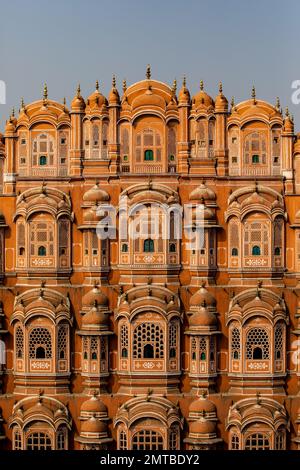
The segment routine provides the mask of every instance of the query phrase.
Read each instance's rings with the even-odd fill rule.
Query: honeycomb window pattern
[[[134,331],[133,350],[133,355],[134,359],[139,359],[144,358],[144,348],[150,345],[153,349],[153,359],[164,359],[164,333],[162,328],[160,324],[154,323],[142,323],[136,327]]]
[[[283,325],[281,324],[277,324],[275,330],[275,359],[281,359],[283,354]]]
[[[22,328],[19,325],[16,329],[15,336],[16,350],[16,354],[17,358],[22,359],[24,356],[24,336]]]
[[[57,344],[58,358],[61,359],[66,359],[67,353],[67,326],[65,325],[63,325],[59,327],[58,334],[58,346]]]
[[[240,359],[240,330],[236,327],[232,329],[231,334],[231,357],[234,359]]]
[[[253,328],[248,331],[246,343],[246,358],[250,360],[254,360],[253,353],[256,347],[261,348],[262,354],[261,360],[262,359],[266,360],[270,358],[269,349],[269,338],[268,334],[266,330],[262,328]]]
[[[38,327],[33,329],[30,333],[29,338],[29,355],[30,359],[38,359],[37,354],[38,348],[43,348],[45,353],[44,352],[45,359],[52,359],[52,351],[51,334],[47,328]]]

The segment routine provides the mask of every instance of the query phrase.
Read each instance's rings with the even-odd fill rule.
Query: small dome
[[[101,220],[102,216],[97,214],[97,207],[93,207],[85,211],[83,215],[83,220],[86,222],[98,222]]]
[[[190,104],[190,95],[189,91],[186,87],[186,82],[185,77],[183,81],[182,87],[179,92],[178,98],[179,104]]]
[[[98,310],[96,306],[95,306],[87,313],[83,316],[82,321],[82,325],[87,326],[89,325],[94,326],[107,325],[108,321],[108,314]]]
[[[101,108],[102,106],[107,104],[107,99],[100,93],[99,88],[99,84],[97,80],[95,90],[88,98],[87,101],[88,107],[92,110],[96,108]]]
[[[140,107],[151,106],[159,107],[163,109],[165,109],[166,105],[166,103],[164,99],[159,95],[155,93],[153,93],[151,87],[149,87],[145,92],[145,93],[135,98],[132,103],[132,109],[134,109]]]
[[[81,424],[81,432],[84,433],[102,433],[107,431],[107,424],[94,417],[92,417],[85,421]]]
[[[214,102],[212,98],[204,91],[204,87],[203,82],[201,79],[200,86],[200,91],[195,95],[194,96],[192,100],[192,104],[194,108],[203,107],[209,108],[210,107],[214,107]]]
[[[76,94],[71,103],[71,110],[76,111],[84,111],[85,107],[85,102],[82,96],[81,97],[81,92],[80,85],[78,85]]]
[[[189,408],[189,412],[192,413],[199,413],[199,414],[203,412],[208,413],[214,413],[216,412],[216,408],[214,404],[214,403],[207,399],[203,396],[196,400],[192,402]]]
[[[293,133],[294,131],[294,124],[289,115],[287,115],[284,121],[283,131]]]
[[[190,200],[194,200],[201,201],[202,199],[205,201],[215,201],[216,197],[216,195],[214,191],[206,186],[203,182],[202,184],[193,190],[190,194],[189,198]]]
[[[215,101],[215,109],[216,111],[220,111],[227,112],[228,110],[228,101],[226,98],[223,94],[222,89],[222,85],[220,82],[219,87],[219,93],[216,98]]]
[[[13,132],[11,133],[15,132],[15,124],[13,120],[11,119],[9,119],[6,123],[5,130],[5,134],[9,133]]]
[[[215,326],[217,323],[217,319],[215,314],[203,306],[201,306],[199,310],[191,315],[189,318],[189,324],[191,327],[194,326]]]
[[[216,302],[214,296],[208,292],[206,288],[203,286],[191,297],[190,302],[190,306],[202,306],[204,301],[207,306],[214,306]]]
[[[116,87],[116,81],[115,76],[113,76],[112,87],[110,92],[108,102],[109,100],[109,104],[120,104],[120,97],[118,91]]]
[[[204,418],[200,419],[191,423],[189,429],[190,433],[199,434],[210,434],[215,433],[215,426],[216,428],[215,422],[207,420]]]
[[[109,200],[109,196],[107,192],[101,189],[100,188],[98,184],[95,184],[95,185],[84,193],[83,198],[84,201],[95,202],[102,202],[107,201]]]
[[[108,302],[108,300],[105,294],[96,286],[82,297],[82,304],[84,307],[88,307],[88,306],[92,307],[96,304],[98,306],[107,306]]]
[[[81,411],[85,412],[98,413],[104,413],[108,412],[106,407],[100,399],[95,396],[92,396],[91,398],[83,402],[82,406],[81,407]]]

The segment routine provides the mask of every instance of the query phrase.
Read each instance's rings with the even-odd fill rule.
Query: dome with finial
[[[118,91],[116,87],[116,80],[115,75],[113,75],[112,82],[112,87],[110,91],[109,98],[108,100],[110,105],[119,105],[120,103],[120,97]]]
[[[202,80],[200,82],[200,90],[197,94],[193,96],[192,101],[192,105],[193,109],[197,109],[203,107],[209,109],[213,109],[214,105],[214,101],[213,100],[204,90],[204,84]]]
[[[95,285],[92,289],[85,294],[82,299],[82,306],[85,307],[93,307],[96,302],[97,306],[102,306],[105,307],[108,305],[108,300],[106,295],[101,291],[97,285]]]
[[[195,400],[190,404],[189,409],[189,418],[197,418],[203,415],[207,417],[215,418],[216,416],[216,407],[214,403],[206,398],[204,394],[203,394],[196,400]]]
[[[201,306],[205,301],[206,306],[211,307],[211,306],[215,306],[216,302],[216,301],[213,295],[209,293],[207,289],[206,289],[203,284],[200,289],[194,294],[191,296],[190,301],[190,306]]]
[[[215,436],[216,428],[216,423],[212,421],[208,420],[203,417],[202,416],[199,420],[191,422],[189,428],[189,436],[191,437],[196,435],[202,435],[214,437]]]
[[[5,135],[6,134],[14,133],[16,129],[17,119],[16,121],[14,109],[13,107],[9,120],[6,121],[5,131]]]
[[[101,189],[98,182],[96,182],[96,184],[91,188],[84,193],[83,197],[83,201],[88,202],[105,202],[109,200],[109,196],[107,192],[105,190]]]
[[[228,110],[228,101],[226,97],[224,96],[223,91],[222,83],[220,81],[219,86],[219,93],[216,98],[215,101],[215,111],[220,112],[227,112]]]
[[[95,86],[95,91],[88,97],[87,102],[87,106],[89,111],[93,111],[97,109],[103,108],[102,107],[107,105],[107,100],[105,96],[99,91],[99,83],[97,79]]]
[[[83,316],[82,320],[82,324],[83,328],[85,327],[89,327],[93,328],[94,327],[97,329],[102,327],[106,328],[108,324],[108,313],[104,312],[101,309],[102,306],[100,304],[99,308],[96,300],[95,303],[93,307]]]
[[[71,106],[72,111],[83,111],[85,108],[85,102],[82,96],[81,97],[81,92],[80,83],[77,88],[77,91],[75,96],[72,101]]]
[[[107,409],[106,407],[100,399],[95,395],[94,395],[82,403],[81,407],[81,415],[89,414],[89,413],[97,415],[99,414],[104,415],[108,414],[107,413]]]
[[[178,98],[179,104],[190,104],[190,95],[189,91],[186,86],[186,78],[184,75],[182,86],[179,92]]]
[[[217,319],[215,313],[208,309],[205,302],[202,302],[201,306],[197,309],[197,311],[192,313],[189,317],[188,322],[189,320],[189,325],[191,328],[196,327],[212,327],[217,325]]]
[[[291,118],[288,107],[286,109],[284,122],[284,126],[283,128],[284,132],[293,133],[294,131],[294,124]]]
[[[199,201],[205,200],[203,201],[206,202],[211,201],[211,202],[215,201],[216,197],[216,195],[214,191],[206,186],[204,181],[190,193],[189,198],[190,200]]]

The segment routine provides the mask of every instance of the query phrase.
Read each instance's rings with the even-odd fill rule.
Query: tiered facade
[[[198,93],[191,98],[185,80],[177,96],[176,88],[152,79],[149,67],[144,80],[124,88],[120,97],[114,79],[108,99],[101,94],[98,83],[95,91],[85,101],[79,87],[70,107],[50,100],[45,86],[43,99],[26,105],[23,101],[18,116],[10,116],[0,143],[1,187],[0,204],[0,334],[1,344],[0,446],[4,449],[237,449],[297,449],[300,444],[300,402],[299,391],[300,359],[297,341],[300,331],[300,138],[294,134],[294,123],[287,110],[283,117],[278,99],[274,106],[256,98],[254,88],[250,100],[229,106],[221,87],[214,101],[205,91],[202,81]],[[159,212],[154,237],[141,231],[139,207],[150,213],[154,205]],[[191,208],[190,222],[180,225],[174,215],[187,207]],[[201,227],[202,246],[189,243]],[[170,216],[168,237],[164,232],[166,214]],[[203,208],[201,221],[197,220],[197,206]],[[139,236],[130,236],[133,225]]]

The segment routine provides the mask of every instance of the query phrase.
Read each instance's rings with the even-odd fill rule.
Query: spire
[[[235,106],[234,96],[233,98],[232,96],[231,101],[231,110],[234,110]]]
[[[116,78],[114,74],[113,73],[112,82],[112,87],[115,88],[116,88]]]
[[[48,98],[48,90],[46,82],[44,85],[43,95],[43,99],[45,102]]]
[[[256,104],[256,90],[254,84],[252,88],[251,96],[253,100],[254,104]]]
[[[125,80],[124,78],[122,86],[123,92],[124,94],[126,92],[127,88],[126,78]]]
[[[66,109],[66,99],[64,96],[63,101],[63,110],[65,113]]]
[[[24,109],[25,107],[24,99],[22,96],[21,101],[21,109]]]
[[[289,111],[288,107],[286,107],[285,114],[286,117],[290,117]]]
[[[219,85],[219,93],[222,94],[223,90],[222,82],[220,80]]]
[[[78,99],[81,95],[81,91],[80,84],[79,82],[77,89],[77,93],[76,94]]]
[[[97,79],[95,85],[95,90],[98,91],[99,91],[99,82]]]
[[[15,116],[15,110],[13,106],[11,114],[11,118],[14,118]]]
[[[173,82],[172,91],[173,95],[176,95],[177,87],[177,81],[175,78]]]
[[[280,100],[278,96],[277,95],[275,107],[277,111],[280,111]]]
[[[200,80],[200,90],[203,91],[204,89],[204,84],[203,80]]]
[[[146,79],[150,80],[151,78],[151,69],[150,64],[148,64],[146,70]]]

